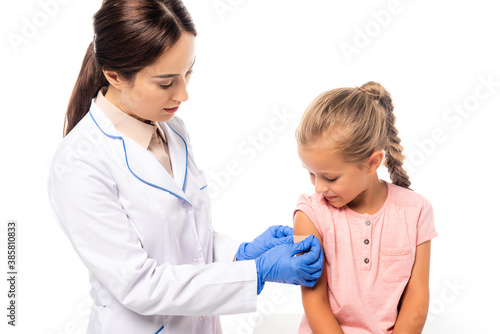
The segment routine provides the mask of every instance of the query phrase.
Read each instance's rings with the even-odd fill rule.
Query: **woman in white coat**
[[[67,110],[65,137],[55,155],[48,182],[49,197],[57,220],[88,270],[93,302],[87,333],[95,334],[132,333],[221,333],[218,315],[256,311],[256,295],[267,281],[313,286],[321,274],[323,258],[319,241],[312,236],[297,244],[293,244],[291,227],[272,226],[253,241],[239,245],[229,238],[212,231],[205,177],[194,162],[187,132],[181,120],[175,115],[181,103],[188,99],[187,86],[195,59],[194,50],[195,28],[181,0],[104,0],[101,8],[94,16],[94,40],[89,46]]]

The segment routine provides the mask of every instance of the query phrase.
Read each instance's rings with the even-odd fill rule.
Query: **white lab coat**
[[[93,300],[87,333],[92,334],[221,333],[220,322],[217,315],[250,312],[256,310],[257,290],[255,261],[232,262],[238,246],[234,241],[213,231],[210,219],[209,204],[205,178],[194,162],[187,133],[182,121],[176,117],[161,126],[167,137],[174,177],[170,176],[153,155],[131,139],[118,132],[111,122],[93,101],[89,112],[63,140],[54,157],[48,181],[49,198],[58,222],[89,271],[90,291]]]

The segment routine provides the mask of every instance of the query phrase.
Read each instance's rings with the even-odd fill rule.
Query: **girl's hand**
[[[431,250],[431,242],[430,240],[417,246],[415,260],[410,279],[401,298],[401,305],[400,309],[393,332],[395,334],[403,333],[406,334],[421,334],[425,324],[428,311],[429,301],[430,296],[429,289],[430,256]]]

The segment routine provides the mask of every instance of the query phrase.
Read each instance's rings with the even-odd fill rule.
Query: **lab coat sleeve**
[[[106,172],[105,164],[95,163],[91,166],[80,160],[78,168],[64,171],[63,175],[53,165],[49,179],[48,186],[50,202],[60,225],[85,265],[94,274],[109,293],[126,307],[142,315],[220,315],[255,311],[257,286],[255,262],[251,261],[210,263],[206,265],[184,265],[158,264],[143,248],[118,199],[118,190],[110,174]],[[218,243],[220,247],[228,252],[232,252],[231,247]]]
[[[214,231],[213,237],[214,241],[214,261],[219,262],[219,261],[224,262],[229,262],[234,260],[237,251],[240,243],[228,236]]]

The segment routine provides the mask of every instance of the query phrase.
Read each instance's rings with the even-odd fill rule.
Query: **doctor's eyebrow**
[[[178,76],[180,76],[180,74],[163,74],[161,75],[153,76],[153,78],[170,78]],[[189,70],[188,71],[188,72],[191,71],[195,63],[196,59],[196,57],[195,57],[193,62]]]

